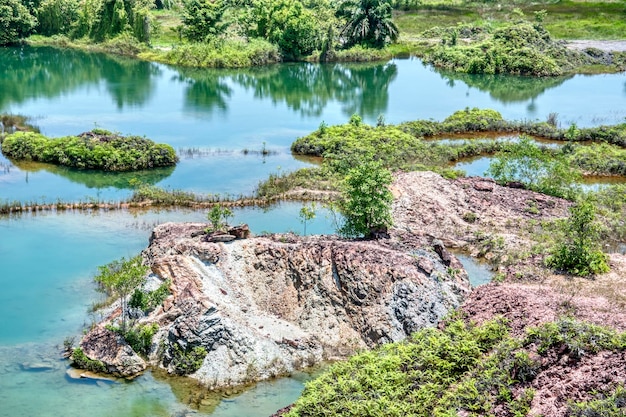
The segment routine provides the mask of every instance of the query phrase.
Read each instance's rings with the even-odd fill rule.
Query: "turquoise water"
[[[179,69],[157,64],[72,51],[59,51],[47,48],[0,48],[0,113],[10,112],[31,116],[45,135],[56,136],[75,134],[97,127],[128,134],[143,135],[181,151],[181,163],[176,167],[147,172],[101,174],[32,163],[13,164],[0,156],[0,201],[119,200],[130,195],[129,182],[133,177],[150,184],[205,193],[249,194],[270,173],[289,171],[310,164],[310,160],[293,158],[288,149],[295,138],[316,129],[322,121],[328,124],[345,123],[354,112],[373,124],[381,113],[389,123],[428,118],[440,120],[464,107],[487,107],[496,109],[509,119],[545,119],[549,113],[558,112],[561,123],[585,126],[621,122],[626,115],[625,74],[547,78],[536,78],[447,74],[423,66],[419,60],[395,60],[380,64],[292,64],[236,71]],[[166,416],[192,413],[215,416],[266,416],[298,397],[305,375],[259,385],[242,395],[200,405],[190,405],[189,395],[173,381],[166,382],[149,373],[131,383],[77,382],[65,377],[67,363],[59,357],[59,347],[66,337],[76,336],[96,318],[86,312],[99,297],[90,282],[98,266],[118,258],[133,255],[145,247],[153,225],[166,221],[204,221],[204,213],[176,210],[134,214],[129,212],[41,214],[0,219],[0,416]],[[303,231],[298,216],[300,204],[285,204],[268,211],[249,209],[237,210],[234,222],[247,222],[255,232]],[[308,233],[327,233],[333,230],[331,219],[318,209],[318,217],[307,225]],[[259,156],[260,149],[271,150],[271,155]],[[477,167],[480,176],[486,167]]]
[[[2,265],[0,276],[0,314],[3,318],[0,323],[0,416],[82,416],[87,409],[92,416],[167,416],[190,409],[185,403],[186,398],[177,398],[169,384],[156,380],[148,374],[131,383],[76,382],[66,377],[67,362],[60,357],[61,346],[66,337],[78,337],[84,327],[90,325],[98,317],[87,314],[88,307],[99,298],[91,282],[98,266],[123,256],[133,256],[147,245],[150,232],[155,225],[167,221],[205,221],[205,213],[196,211],[164,210],[159,212],[133,213],[123,211],[65,214],[48,213],[0,219],[0,258]],[[259,385],[241,397],[231,398],[219,405],[217,411],[207,410],[213,416],[259,415],[266,416],[296,399],[302,388],[302,378],[292,378]],[[253,233],[292,231],[302,233],[304,228],[297,215],[302,205],[295,203],[284,203],[266,210],[250,208],[236,209],[232,223],[248,222]],[[330,212],[318,208],[316,218],[307,223],[307,234],[331,233],[334,229]],[[28,366],[43,364],[49,369],[31,372]]]
[[[389,123],[430,118],[441,120],[455,111],[468,107],[495,108],[507,119],[545,119],[551,113],[558,113],[558,120],[565,126],[574,122],[581,126],[622,122],[626,116],[626,74],[544,78],[447,74],[425,67],[418,59],[396,60],[381,64],[289,64],[236,71],[179,69],[158,64],[73,51],[60,51],[47,48],[2,48],[0,52],[0,111],[32,116],[45,135],[56,136],[75,134],[97,127],[128,134],[144,135],[158,142],[165,142],[177,149],[224,150],[229,152],[196,158],[183,158],[175,169],[154,175],[137,173],[145,182],[197,192],[247,194],[252,192],[260,179],[271,173],[292,170],[309,164],[290,156],[289,147],[294,139],[317,128],[322,121],[328,124],[345,123],[354,112],[360,114],[367,123],[374,123],[381,113]],[[7,174],[1,168],[9,162],[0,158],[0,199],[18,199],[24,201],[55,201],[59,199],[87,199],[119,200],[129,195],[128,182],[134,174],[113,174],[103,175],[29,164],[11,168]],[[276,152],[264,158],[256,154],[243,155],[242,150],[259,150],[263,148]]]
[[[488,283],[492,280],[494,273],[487,263],[478,260],[466,254],[459,253],[455,253],[455,255],[459,260],[468,274],[471,285],[474,287]]]

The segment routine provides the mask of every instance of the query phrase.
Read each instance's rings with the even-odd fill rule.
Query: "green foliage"
[[[566,271],[574,275],[585,276],[609,272],[608,257],[599,248],[600,228],[595,219],[595,207],[591,202],[582,200],[570,208],[570,216],[563,226],[564,237],[555,247],[552,254],[546,260],[546,264],[551,267]]]
[[[562,45],[552,40],[548,32],[539,24],[525,22],[508,24],[498,28],[487,34],[483,40],[475,42],[469,45],[459,44],[437,45],[425,56],[425,61],[439,67],[467,73],[498,74],[503,73],[542,76],[550,76],[559,75],[573,66],[570,61],[583,59],[581,54],[569,51]]]
[[[117,36],[123,33],[128,33],[141,42],[148,42],[150,34],[150,22],[149,11],[155,4],[150,0],[84,0],[79,3],[78,20],[72,32],[72,37],[79,38],[86,36],[93,40],[100,42]]]
[[[316,49],[321,47],[323,35],[322,27],[314,11],[308,8],[299,0],[279,0],[275,1],[265,0],[254,0],[251,12],[251,19],[256,25],[249,30],[249,36],[263,38],[278,46],[282,54],[289,58],[294,59],[311,54]]]
[[[220,205],[216,205],[211,208],[207,214],[207,218],[211,224],[211,231],[224,231],[228,226],[228,219],[233,217],[234,215],[231,209]]]
[[[535,345],[539,354],[545,355],[552,351],[556,351],[562,355],[566,355],[574,360],[578,360],[585,355],[594,354],[603,350],[626,349],[626,341],[623,334],[619,335],[613,330],[589,323],[581,322],[569,318],[565,318],[553,323],[548,323],[539,327],[529,329],[523,344],[526,346]]]
[[[37,9],[37,17],[38,23],[37,32],[42,35],[49,36],[61,34],[69,35],[79,18],[79,2],[76,0],[44,0]]]
[[[596,395],[597,399],[579,402],[571,402],[569,406],[568,417],[623,417],[626,413],[626,388],[622,385],[618,385],[612,393],[603,393],[600,395]]]
[[[339,5],[337,12],[337,16],[346,22],[340,33],[340,38],[344,38],[346,46],[361,45],[375,48],[379,48],[383,47],[389,43],[396,41],[399,35],[398,29],[392,19],[392,6],[390,0],[343,0]]]
[[[291,417],[354,416],[407,416],[420,417],[470,415],[499,415],[524,416],[528,414],[535,391],[531,388],[537,375],[551,365],[560,364],[564,357],[574,361],[585,355],[594,354],[602,350],[625,350],[626,336],[601,327],[566,319],[528,330],[528,334],[519,339],[513,338],[502,320],[493,320],[477,326],[459,321],[447,321],[442,329],[422,329],[403,342],[387,344],[370,351],[360,353],[346,361],[334,364],[316,379],[306,384],[303,394],[286,416]],[[593,404],[594,409],[613,404],[624,407],[618,400],[625,396],[621,388],[602,405]]]
[[[143,355],[147,355],[151,349],[153,336],[155,335],[159,328],[158,324],[153,323],[140,326],[132,327],[122,334],[126,341],[132,348],[135,352]]]
[[[146,58],[169,64],[206,68],[238,68],[267,65],[280,62],[281,57],[277,46],[261,39],[255,39],[248,42],[238,41],[227,41],[196,44],[188,44],[178,45],[163,54],[150,55],[146,54]]]
[[[388,228],[392,225],[391,208],[393,197],[388,187],[392,181],[392,174],[379,162],[370,161],[361,163],[349,170],[345,179],[343,198],[338,205],[340,211],[346,220],[338,231],[342,236],[353,237],[363,236],[368,237],[374,237],[379,233],[386,233]]]
[[[183,4],[184,8],[182,13],[183,33],[187,39],[198,42],[202,42],[215,37],[221,34],[226,30],[227,26],[223,21],[223,15],[225,11],[225,4],[220,0],[186,0]]]
[[[106,365],[102,362],[97,360],[93,360],[86,356],[82,349],[79,347],[73,350],[71,357],[72,365],[78,368],[98,373],[106,373],[107,371]]]
[[[440,412],[438,403],[443,393],[478,363],[482,355],[486,353],[506,335],[507,329],[502,323],[491,322],[479,327],[468,326],[459,320],[448,324],[444,330],[424,329],[416,333],[406,342],[388,344],[371,351],[361,353],[344,362],[335,363],[324,374],[307,384],[302,396],[286,416],[292,417],[340,415],[345,416],[431,416]]]
[[[191,347],[193,346],[187,344],[186,348],[182,348],[178,343],[173,343],[170,347],[170,352],[172,357],[170,362],[178,375],[188,375],[198,370],[202,365],[203,361],[207,354],[206,348],[199,346]]]
[[[170,294],[169,288],[171,284],[171,280],[165,280],[156,290],[152,291],[146,292],[138,288],[136,288],[132,294],[128,303],[128,306],[132,308],[138,308],[145,312],[148,312],[154,309],[163,303],[163,302]]]
[[[108,171],[127,171],[174,165],[178,159],[175,152],[171,146],[164,144],[156,144],[149,139],[136,136],[125,137],[105,131],[98,132],[94,131],[77,136],[70,136],[54,139],[32,132],[17,132],[6,137],[3,143],[2,151],[7,157],[19,160],[31,160],[50,163],[84,169],[96,169]]]
[[[142,264],[142,260],[139,255],[129,259],[123,258],[99,267],[99,274],[93,278],[100,290],[110,296],[116,296],[121,299],[122,307],[122,330],[126,331],[126,319],[128,308],[126,299],[134,289],[143,284],[149,268]]]
[[[530,189],[551,195],[568,198],[574,198],[578,192],[574,183],[579,180],[581,176],[579,172],[571,166],[568,159],[562,154],[549,152],[540,148],[537,144],[528,137],[522,136],[518,142],[509,144],[502,153],[498,154],[490,164],[488,172],[498,183],[521,182]]]
[[[602,231],[603,237],[610,239],[616,242],[622,242],[626,241],[626,222],[623,220],[626,219],[626,184],[615,184],[587,194],[585,198],[593,202],[603,224]]]
[[[303,223],[304,227],[303,235],[305,235],[306,237],[307,232],[306,231],[308,222],[316,217],[316,213],[315,211],[316,207],[314,202],[310,205],[303,205],[300,210],[299,213],[299,217],[301,222]]]
[[[18,0],[2,0],[0,3],[0,46],[15,43],[21,39],[29,35],[35,27],[37,23],[36,18],[32,16],[27,8]]]

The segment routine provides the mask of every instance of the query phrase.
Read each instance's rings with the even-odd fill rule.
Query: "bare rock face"
[[[133,351],[133,350],[120,335],[101,326],[97,326],[84,337],[80,344],[80,346],[87,357],[101,361],[106,367],[108,373],[118,377],[131,378],[138,375],[146,369],[146,362]]]
[[[445,252],[447,265],[432,247],[410,250],[396,249],[402,246],[371,241],[345,241],[331,237],[299,237],[288,235],[237,240],[226,243],[207,242],[199,232],[206,224],[182,224],[166,223],[155,228],[144,254],[156,276],[163,280],[170,279],[172,296],[142,321],[160,324],[149,360],[173,373],[189,374],[211,388],[221,388],[274,377],[330,359],[344,358],[362,348],[404,339],[407,335],[425,326],[433,326],[449,311],[459,306],[471,289],[467,276],[456,259]]]

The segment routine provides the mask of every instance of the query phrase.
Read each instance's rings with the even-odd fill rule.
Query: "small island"
[[[2,143],[2,152],[6,157],[16,160],[29,160],[66,166],[79,169],[84,169],[108,171],[134,171],[174,165],[179,161],[175,151],[170,145],[155,143],[151,140],[144,137],[134,136],[124,136],[101,129],[94,129],[76,136],[67,136],[59,138],[50,138],[36,132],[16,132],[7,136]]]

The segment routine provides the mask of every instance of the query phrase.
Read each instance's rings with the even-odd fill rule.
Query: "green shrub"
[[[107,372],[106,365],[102,362],[97,360],[93,360],[87,357],[83,351],[80,347],[74,349],[72,353],[71,358],[72,365],[78,368],[93,372],[99,373],[103,373]]]
[[[564,236],[556,245],[552,253],[546,260],[546,264],[551,267],[562,270],[575,275],[586,276],[609,272],[608,257],[599,248],[600,228],[595,219],[595,207],[590,201],[581,201],[570,208],[570,217],[564,224],[563,230]]]
[[[494,158],[490,164],[488,172],[498,183],[505,184],[511,182],[520,182],[524,184],[530,189],[554,196],[569,198],[573,198],[580,192],[576,187],[576,182],[580,180],[581,176],[580,172],[572,167],[569,160],[562,153],[552,153],[543,149],[528,137],[522,136],[518,142],[508,144],[505,149]]]
[[[598,393],[595,397],[601,397],[589,401],[571,402],[569,406],[568,417],[623,417],[626,413],[626,388],[622,385],[618,385],[612,393]]]
[[[127,343],[130,345],[135,352],[146,356],[150,351],[152,344],[152,339],[160,327],[156,323],[152,323],[141,326],[132,327],[122,334]]]
[[[391,211],[391,205],[393,197],[389,188],[392,181],[391,173],[378,162],[363,162],[348,171],[345,180],[343,199],[338,203],[339,209],[344,218],[344,223],[338,230],[339,234],[349,237],[375,237],[380,233],[385,233],[392,224]]]
[[[91,131],[78,136],[70,136],[52,139],[40,134],[31,132],[16,132],[6,137],[3,142],[2,151],[9,158],[20,160],[30,160],[74,167],[80,169],[94,169],[108,171],[128,171],[175,165],[178,159],[174,150],[171,146],[164,144],[156,144],[148,139],[136,136],[125,137],[105,131]]]
[[[265,65],[280,62],[281,58],[278,47],[264,40],[254,39],[248,42],[240,41],[214,41],[207,43],[181,44],[162,54],[149,57],[157,61],[170,64],[204,68],[240,68]]]
[[[286,417],[361,416],[420,417],[470,415],[500,415],[523,416],[528,414],[534,395],[532,385],[539,373],[560,362],[565,357],[579,359],[582,355],[593,354],[603,350],[619,351],[625,349],[626,336],[601,327],[566,319],[529,329],[526,335],[518,339],[512,337],[503,321],[495,319],[478,326],[458,320],[448,320],[441,329],[422,329],[403,342],[386,344],[371,351],[360,353],[346,361],[333,364],[320,376],[306,385],[302,394]],[[620,388],[602,404],[572,404],[571,410],[591,409],[595,410],[623,408],[624,389]]]
[[[36,26],[37,22],[36,18],[31,15],[28,9],[24,6],[22,1],[17,0],[4,0],[0,5],[0,46],[2,46],[18,42],[21,39],[29,35]]]
[[[171,281],[166,279],[155,291],[146,292],[138,288],[136,288],[129,299],[128,306],[132,308],[138,308],[145,312],[152,310],[163,303],[163,302],[170,294],[169,286],[171,285]]]
[[[182,375],[188,375],[198,370],[202,365],[203,361],[207,354],[207,352],[205,348],[201,346],[197,346],[193,347],[188,344],[186,348],[182,348],[178,343],[174,343],[170,346],[170,350],[172,357],[171,362],[177,374]]]
[[[521,22],[503,25],[489,33],[481,40],[468,45],[449,42],[435,46],[425,57],[425,61],[439,67],[467,73],[496,74],[502,73],[541,76],[552,76],[559,75],[579,64],[587,62],[584,54],[568,50],[562,45],[552,40],[546,30],[539,23]]]

